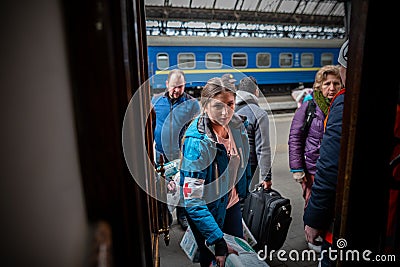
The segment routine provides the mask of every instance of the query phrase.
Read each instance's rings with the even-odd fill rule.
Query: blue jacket
[[[180,154],[179,138],[182,127],[200,113],[200,106],[197,100],[191,96],[185,93],[173,103],[169,97],[168,98],[167,92],[153,96],[152,101],[151,101],[154,108],[156,118],[155,119],[155,124],[153,124],[154,138],[156,151],[161,154],[165,154],[169,161],[179,158]]]
[[[240,163],[237,175],[238,180],[234,181],[230,178],[228,165],[229,161],[226,149],[223,145],[216,142],[216,137],[211,128],[209,119],[204,115],[197,117],[190,125],[185,134],[183,145],[183,155],[180,172],[181,176],[180,185],[187,213],[195,225],[206,241],[207,245],[211,245],[224,236],[222,230],[226,213],[226,209],[228,202],[228,194],[234,183],[236,183],[236,188],[240,199],[246,198],[251,178],[251,174],[250,165],[248,165],[249,149],[248,140],[245,127],[242,118],[234,114],[232,119],[229,124],[240,158]]]
[[[331,105],[325,130],[320,149],[320,156],[316,164],[317,170],[312,187],[311,194],[308,204],[304,212],[303,220],[304,224],[320,230],[328,230],[333,220],[335,206],[336,188],[338,177],[338,170],[340,151],[340,143],[342,131],[342,119],[344,103],[344,93],[335,98]]]

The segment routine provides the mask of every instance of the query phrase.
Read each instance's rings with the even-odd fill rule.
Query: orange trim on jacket
[[[324,239],[325,241],[332,245],[333,241],[333,233],[331,231],[327,231],[325,234]]]

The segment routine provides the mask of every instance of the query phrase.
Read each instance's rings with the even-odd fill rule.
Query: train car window
[[[157,56],[157,68],[163,70],[169,68],[169,55],[166,53],[158,53]]]
[[[247,67],[247,54],[245,53],[233,53],[232,56],[232,66],[235,67],[239,68],[243,68]]]
[[[206,56],[206,67],[209,68],[221,68],[222,66],[222,54],[220,53],[207,53]]]
[[[271,54],[269,53],[257,53],[256,58],[256,66],[260,68],[264,68],[272,66],[271,65]]]
[[[311,53],[302,53],[301,56],[301,66],[304,67],[312,67],[314,64],[314,55]]]
[[[178,56],[178,67],[181,69],[191,69],[195,68],[195,55],[192,53],[179,53]]]
[[[334,64],[333,63],[333,58],[334,58],[332,53],[322,53],[321,56],[321,66],[330,65]]]
[[[279,63],[280,67],[292,67],[293,63],[293,54],[291,53],[280,53],[279,58]]]

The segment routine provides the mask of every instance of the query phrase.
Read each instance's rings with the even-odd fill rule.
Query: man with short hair
[[[249,162],[252,173],[252,180],[250,186],[250,190],[253,190],[261,181],[264,188],[267,189],[271,188],[272,184],[271,177],[271,152],[269,128],[269,120],[267,112],[261,108],[258,103],[259,91],[256,79],[251,76],[244,78],[240,81],[236,95],[236,112],[237,114],[246,116],[249,124],[246,128],[249,140],[250,149]]]
[[[200,106],[197,100],[188,94],[184,92],[185,86],[185,76],[183,71],[178,69],[170,70],[166,83],[166,92],[153,96],[152,101],[151,100],[155,113],[155,119],[153,124],[153,128],[156,154],[156,162],[160,164],[162,156],[163,163],[165,163],[180,158],[180,134],[186,124],[200,112]],[[178,222],[185,231],[188,226],[185,214],[184,207],[177,206],[176,210]]]

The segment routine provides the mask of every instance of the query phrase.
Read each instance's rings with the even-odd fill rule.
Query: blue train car
[[[338,53],[343,40],[339,39],[328,40],[316,39],[283,39],[228,37],[205,37],[193,36],[189,37],[179,36],[148,36],[148,45],[150,85],[154,92],[165,91],[165,83],[169,69],[180,68],[185,72],[187,83],[186,88],[189,93],[198,96],[199,91],[208,79],[228,73],[233,74],[237,85],[242,77],[253,75],[256,78],[264,94],[287,94],[300,85],[308,87],[312,86],[316,71],[321,67],[328,64],[337,64]]]

